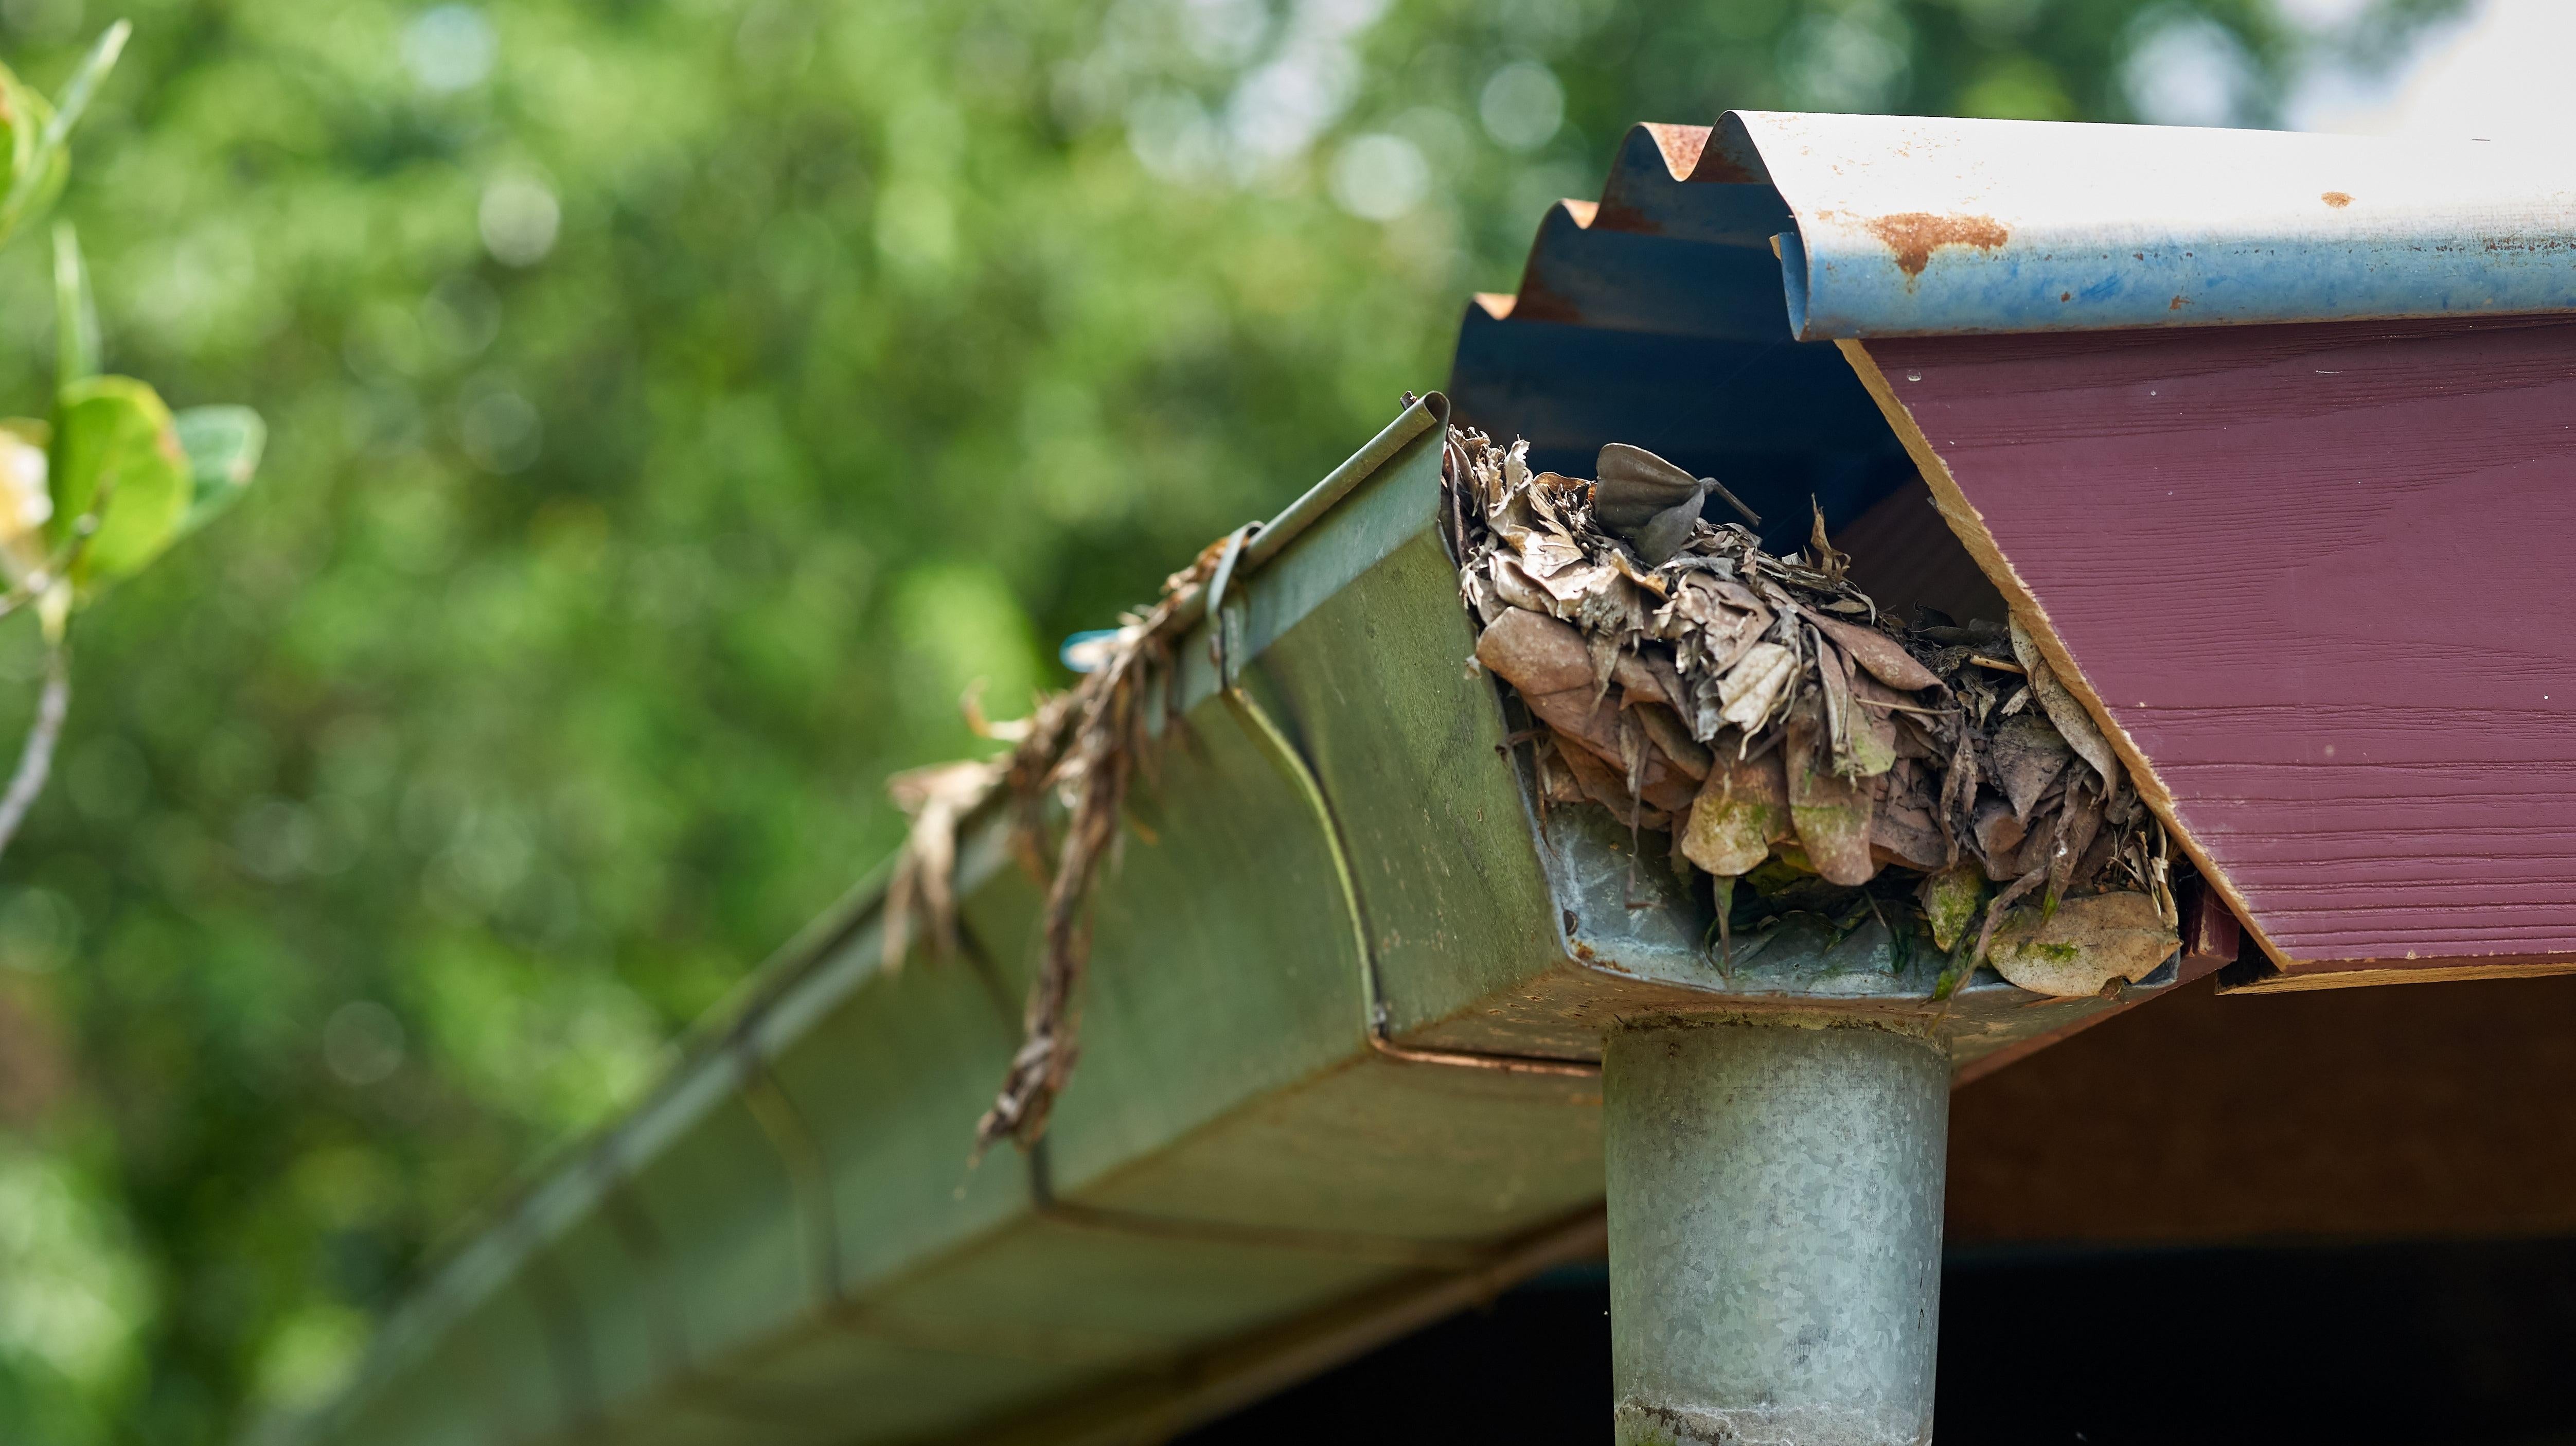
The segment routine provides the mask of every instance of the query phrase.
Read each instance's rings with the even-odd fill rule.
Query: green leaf
[[[100,85],[115,64],[132,30],[129,22],[119,20],[99,37],[63,89],[60,106],[51,103],[1,65],[0,69],[0,156],[5,156],[6,172],[0,175],[0,244],[23,224],[42,214],[59,195],[68,172],[67,141]]]
[[[62,146],[85,112],[98,87],[115,65],[131,33],[131,22],[120,19],[103,32],[62,90],[59,105],[42,133],[42,145],[57,149]]]
[[[56,222],[54,270],[57,338],[57,389],[97,375],[100,363],[101,339],[95,300],[74,227],[68,222]]]
[[[6,167],[0,174],[0,242],[4,242],[24,220],[41,213],[60,192],[65,172],[62,149],[44,145],[44,137],[56,115],[49,102],[0,64],[0,164]]]
[[[175,540],[179,523],[192,501],[191,469],[166,406],[150,386],[129,378],[102,375],[73,384],[58,393],[50,446],[49,479],[54,512],[47,524],[47,538],[55,547],[73,538],[94,507],[102,514],[69,571],[74,582],[89,590],[136,572]]]
[[[222,405],[192,408],[175,415],[175,431],[190,468],[191,491],[189,504],[178,525],[177,534],[183,537],[197,530],[236,501],[252,481],[264,450],[266,427],[258,413],[247,407]]]

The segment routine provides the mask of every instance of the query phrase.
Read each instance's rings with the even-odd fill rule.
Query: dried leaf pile
[[[1911,902],[1949,961],[1943,992],[1982,962],[2022,987],[2053,995],[2090,994],[2151,972],[2178,944],[2169,842],[2090,716],[2058,680],[2019,623],[1956,622],[1931,612],[1899,630],[1847,578],[1849,559],[1831,547],[1819,513],[1806,551],[1775,557],[1744,526],[1706,522],[1701,503],[1711,493],[1751,516],[1725,489],[1640,449],[1613,443],[1599,454],[1597,482],[1529,470],[1525,442],[1502,447],[1477,431],[1453,430],[1445,460],[1451,542],[1465,599],[1480,627],[1477,662],[1512,686],[1532,716],[1541,805],[1600,805],[1636,833],[1669,834],[1676,867],[1714,879],[1721,964],[1735,934],[1791,911],[1842,912]]]

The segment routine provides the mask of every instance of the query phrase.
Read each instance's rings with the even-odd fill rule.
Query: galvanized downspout
[[[1714,1023],[1677,1022],[1614,1032],[1604,1055],[1605,1138],[1616,1440],[1624,1446],[1914,1446],[1931,1441],[1950,1064],[1934,1040],[1865,1023],[1785,1018]]]

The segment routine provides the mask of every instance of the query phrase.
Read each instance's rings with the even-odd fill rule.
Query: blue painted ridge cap
[[[2576,312],[2576,163],[2520,145],[2477,141],[2427,141],[2194,128],[1735,111],[1722,116],[1685,183],[1768,184],[1786,203],[1796,227],[1777,241],[1792,327],[1800,340]]]

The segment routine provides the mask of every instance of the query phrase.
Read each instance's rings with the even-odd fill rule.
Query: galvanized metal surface
[[[1616,1440],[1627,1446],[1920,1446],[1931,1441],[1949,1073],[1943,1053],[1927,1039],[1877,1028],[1770,1022],[1630,1028],[1610,1036],[1604,1080]]]
[[[1776,188],[1797,221],[1781,238],[1789,324],[1800,339],[2067,330],[2543,312],[2576,309],[2576,171],[2557,153],[2471,140],[2435,142],[2238,130],[1736,111],[1722,118],[1699,172],[1724,171]]]

